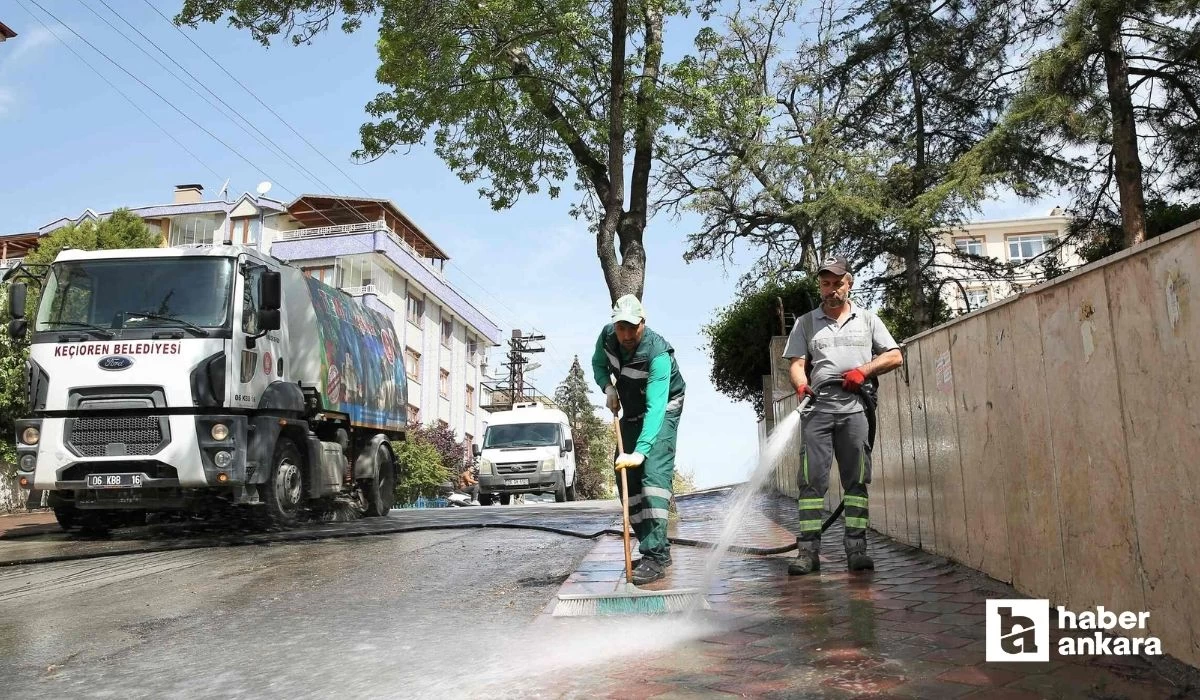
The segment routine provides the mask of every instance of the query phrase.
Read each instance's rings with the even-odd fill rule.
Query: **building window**
[[[414,381],[419,381],[421,373],[421,354],[412,348],[406,348],[405,352],[406,368],[407,377]]]
[[[408,321],[418,327],[423,328],[423,322],[425,307],[425,299],[409,294],[407,300],[407,317]]]
[[[311,267],[303,269],[304,274],[309,277],[315,278],[325,284],[332,286],[336,286],[335,282],[336,276],[336,267],[332,266]]]
[[[1009,260],[1015,262],[1025,262],[1033,259],[1043,254],[1047,249],[1052,239],[1044,234],[1023,235],[1012,236],[1007,239]]]
[[[472,365],[477,364],[477,357],[479,349],[479,345],[478,341],[474,339],[467,340],[467,362]]]
[[[421,412],[419,407],[409,403],[408,408],[408,422],[412,424],[420,424],[420,414]]]
[[[450,386],[450,374],[448,370],[444,369],[440,369],[439,380],[439,393],[443,398],[449,398]]]
[[[958,250],[963,253],[978,256],[984,256],[984,244],[982,240],[978,238],[957,238],[954,242]]]
[[[169,246],[212,245],[216,240],[216,232],[223,227],[224,221],[210,215],[176,216],[170,220]]]
[[[988,289],[983,289],[967,289],[966,294],[967,299],[971,311],[977,310],[990,302]]]
[[[465,391],[465,399],[466,409],[468,413],[474,413],[475,408],[474,399],[474,394],[475,390],[473,386],[467,384]]]
[[[232,244],[246,246],[255,246],[257,242],[257,231],[252,225],[253,219],[248,217],[246,218],[232,219],[230,240]]]
[[[441,342],[443,346],[448,348],[451,347],[451,342],[453,335],[453,330],[454,324],[452,318],[444,318],[441,322]]]
[[[444,429],[448,429],[449,425],[446,421],[439,419],[437,422],[438,427]]]

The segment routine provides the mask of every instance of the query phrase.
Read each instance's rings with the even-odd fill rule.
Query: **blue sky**
[[[107,61],[27,0],[0,0],[0,19],[20,35],[0,45],[0,232],[26,231],[89,208],[99,211],[171,201],[173,185],[200,181],[214,197],[227,177],[234,197],[268,178],[275,184],[269,196],[288,201],[298,193],[328,191],[257,142],[164,71],[79,3],[38,1],[61,20],[245,157],[235,155]],[[548,337],[547,350],[532,378],[540,389],[551,394],[577,353],[586,368],[597,332],[609,315],[608,297],[587,226],[567,215],[569,200],[529,197],[510,210],[496,213],[429,151],[420,147],[361,166],[350,162],[366,103],[378,92],[373,26],[348,36],[335,29],[304,48],[280,42],[266,50],[241,31],[210,25],[186,32],[368,192],[395,201],[451,255],[448,276],[504,329],[536,329]],[[690,221],[653,220],[646,234],[648,323],[673,344],[690,390],[680,432],[677,466],[693,472],[702,488],[742,480],[756,452],[756,426],[750,405],[733,403],[712,388],[700,329],[718,307],[729,304],[740,268],[723,269],[718,262],[683,263],[681,256]],[[339,194],[365,194],[304,143],[144,3],[107,1],[128,20]],[[191,157],[21,8],[29,8],[204,163]],[[987,218],[1042,214],[1048,207],[1001,202],[987,208]],[[691,28],[667,26],[676,53],[690,43]],[[96,1],[90,5],[126,34],[137,35]],[[166,16],[174,15],[179,3],[151,0]],[[150,53],[179,73],[160,53]]]

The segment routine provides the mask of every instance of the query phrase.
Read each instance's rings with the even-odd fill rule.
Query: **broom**
[[[600,616],[630,614],[660,614],[682,612],[694,609],[712,609],[699,589],[686,589],[643,591],[632,584],[632,568],[628,495],[627,469],[620,469],[623,516],[623,538],[626,574],[625,583],[619,584],[615,592],[602,594],[560,594],[552,616]],[[613,423],[619,454],[624,454],[623,442],[618,419],[614,412]]]

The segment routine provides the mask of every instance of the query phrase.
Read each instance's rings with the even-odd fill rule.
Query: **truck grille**
[[[158,452],[163,443],[163,433],[159,416],[116,416],[106,417],[96,416],[73,419],[68,427],[68,444],[78,455],[86,457],[97,457],[117,455],[150,455]]]
[[[504,474],[527,473],[536,471],[538,466],[538,462],[521,462],[519,463],[497,464],[496,469],[497,473]]]

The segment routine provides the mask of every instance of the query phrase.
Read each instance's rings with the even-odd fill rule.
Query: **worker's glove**
[[[620,400],[615,386],[610,383],[605,390],[607,407],[614,414],[618,413],[620,409]]]
[[[645,456],[638,452],[622,454],[617,457],[615,464],[616,469],[620,470],[630,468],[636,468],[641,466],[645,460]]]
[[[802,401],[809,397],[815,398],[815,394],[809,385],[804,384],[796,388],[797,398]]]
[[[842,374],[843,380],[843,389],[849,392],[858,393],[866,381],[866,375],[859,369],[855,368]]]

